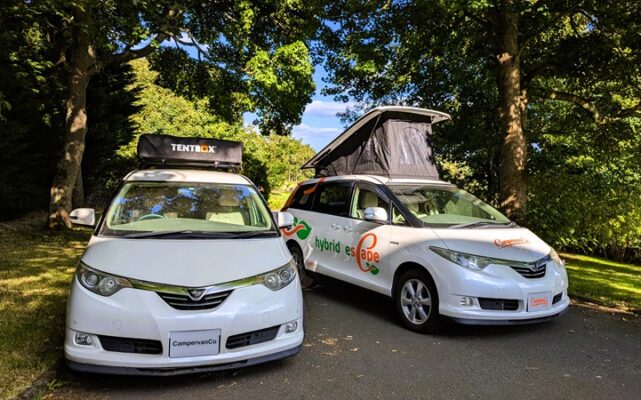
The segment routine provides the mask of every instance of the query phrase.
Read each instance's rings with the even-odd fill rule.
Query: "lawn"
[[[276,211],[280,211],[287,200],[291,192],[272,192],[269,197],[268,204],[271,210]]]
[[[68,233],[51,233],[43,230],[44,214],[35,214],[18,221],[7,223],[0,223],[0,398],[13,397],[28,387],[43,373],[51,368],[62,356],[62,344],[63,340],[66,299],[73,271],[90,234],[89,230],[76,231]]]
[[[564,253],[560,256],[565,260],[570,282],[569,295],[589,300],[601,304],[629,310],[641,311],[641,266],[629,264],[619,263],[594,257]]]

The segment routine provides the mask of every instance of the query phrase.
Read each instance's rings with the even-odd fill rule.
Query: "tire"
[[[296,244],[292,243],[288,243],[287,246],[296,264],[302,287],[308,289],[314,287],[316,283],[312,273],[306,270],[304,264],[304,257],[302,252],[300,248]]]
[[[442,326],[439,313],[439,305],[438,294],[434,282],[427,272],[417,269],[413,269],[404,273],[400,278],[394,290],[394,301],[398,315],[403,326],[411,330],[422,333],[435,333],[439,331]]]

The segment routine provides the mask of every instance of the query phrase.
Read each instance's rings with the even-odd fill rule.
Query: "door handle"
[[[331,225],[331,228],[335,230],[339,230],[340,228],[340,226],[339,225],[334,223],[334,224]]]
[[[353,231],[354,230],[350,227],[346,227],[348,226],[344,227],[343,228],[344,232],[348,233],[352,233]]]

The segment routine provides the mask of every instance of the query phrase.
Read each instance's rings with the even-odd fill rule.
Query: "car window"
[[[303,210],[310,210],[312,205],[312,201],[314,197],[315,190],[313,190],[316,184],[306,184],[308,185],[303,185],[298,188],[292,199],[291,203],[288,207]]]
[[[102,233],[109,235],[124,235],[134,232],[155,232],[179,230],[186,230],[208,232],[227,232],[268,231],[274,229],[270,213],[260,196],[252,186],[236,184],[173,182],[128,182],[122,187],[107,211]]]
[[[340,216],[348,216],[348,203],[351,186],[351,182],[329,182],[321,185],[316,194],[313,207],[313,211]]]
[[[392,206],[392,223],[395,225],[399,225],[404,226],[408,225],[408,223],[406,219],[400,211],[396,206]]]
[[[388,203],[373,191],[366,188],[358,187],[354,191],[354,195],[350,211],[350,217],[358,219],[364,220],[364,212],[366,208],[373,207],[380,207],[388,211],[389,207]]]

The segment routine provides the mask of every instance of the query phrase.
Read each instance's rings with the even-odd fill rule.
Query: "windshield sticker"
[[[323,177],[319,179],[315,185],[303,191],[304,194],[307,195],[314,193],[320,184],[325,181],[326,177]]]
[[[312,230],[311,226],[307,222],[303,220],[299,220],[295,216],[293,226],[289,229],[281,228],[282,233],[287,237],[290,237],[295,234],[301,240],[305,240],[310,234]]]
[[[368,272],[376,276],[380,271],[376,263],[379,263],[381,258],[380,253],[375,250],[377,242],[377,236],[373,233],[368,233],[361,237],[356,246],[342,246],[341,241],[331,240],[324,238],[314,237],[314,247],[323,252],[332,252],[338,254],[343,250],[346,256],[354,258],[359,269],[363,272]]]
[[[524,238],[520,238],[516,239],[510,239],[504,240],[496,239],[494,240],[494,244],[498,247],[502,249],[505,248],[513,247],[514,245],[521,244],[526,244],[530,242],[526,239]]]

